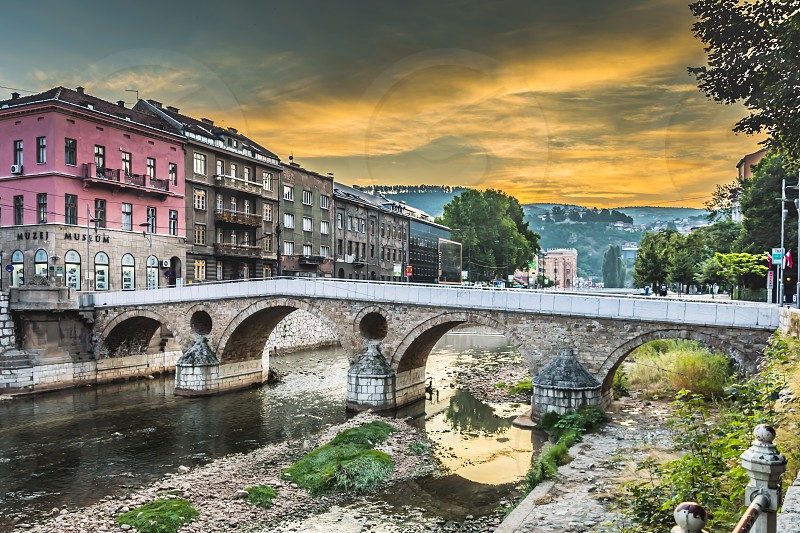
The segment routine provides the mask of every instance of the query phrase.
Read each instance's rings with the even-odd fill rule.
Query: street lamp
[[[91,216],[88,202],[86,206],[87,210],[87,220],[86,227],[87,231],[86,238],[87,246],[85,279],[86,283],[86,291],[90,290],[90,223],[95,223],[95,233],[97,229],[97,223],[102,221],[101,219]]]
[[[148,243],[148,255],[145,261],[145,271],[146,289],[152,289],[149,277],[149,267],[148,263],[150,258],[152,255],[152,239],[151,224],[148,220],[148,222],[140,223],[138,227],[148,228],[142,231],[142,235],[147,239]]]

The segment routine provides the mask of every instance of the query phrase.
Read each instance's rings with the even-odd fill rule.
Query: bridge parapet
[[[95,306],[110,307],[271,296],[301,297],[433,306],[468,309],[497,310],[599,318],[683,324],[739,327],[755,329],[774,330],[780,326],[780,307],[747,302],[709,301],[595,294],[566,293],[523,289],[498,289],[494,290],[454,287],[314,278],[278,278],[258,281],[229,283],[210,283],[152,290],[95,293]]]

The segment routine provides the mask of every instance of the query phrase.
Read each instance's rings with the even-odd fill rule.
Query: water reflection
[[[449,421],[452,429],[463,433],[474,432],[480,432],[487,435],[492,435],[505,432],[510,427],[514,417],[504,418],[497,416],[492,407],[476,399],[472,394],[457,389],[449,399],[449,405],[445,413],[445,419]]]

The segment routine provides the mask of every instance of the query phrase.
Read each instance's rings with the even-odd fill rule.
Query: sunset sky
[[[704,98],[685,69],[704,64],[703,46],[692,37],[688,0],[378,1],[316,0],[228,2],[196,0],[178,8],[172,2],[91,0],[67,2],[5,0],[0,17],[0,99],[8,98],[12,88],[36,92],[56,86],[84,86],[93,96],[135,103],[136,94],[181,108],[181,112],[241,130],[287,161],[290,154],[304,167],[323,173],[334,172],[336,180],[346,184],[435,184],[500,188],[523,202],[560,202],[601,207],[636,205],[700,206],[717,184],[733,180],[740,157],[759,149],[759,138],[730,133],[744,108],[717,104]]]

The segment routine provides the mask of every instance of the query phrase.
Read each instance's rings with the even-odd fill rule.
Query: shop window
[[[11,287],[21,287],[24,283],[24,256],[21,250],[15,250],[12,255],[12,269],[11,274]]]
[[[76,290],[81,290],[81,257],[79,253],[74,250],[69,250],[65,255],[65,277],[66,275],[65,285]]]
[[[47,252],[43,249],[38,249],[35,254],[34,259],[34,275],[46,277],[48,276],[48,256]]]
[[[122,290],[135,290],[135,260],[131,254],[124,254],[121,260],[121,274]]]
[[[100,291],[109,290],[109,259],[107,254],[103,252],[98,252],[95,257],[94,261],[95,269],[95,290]]]

